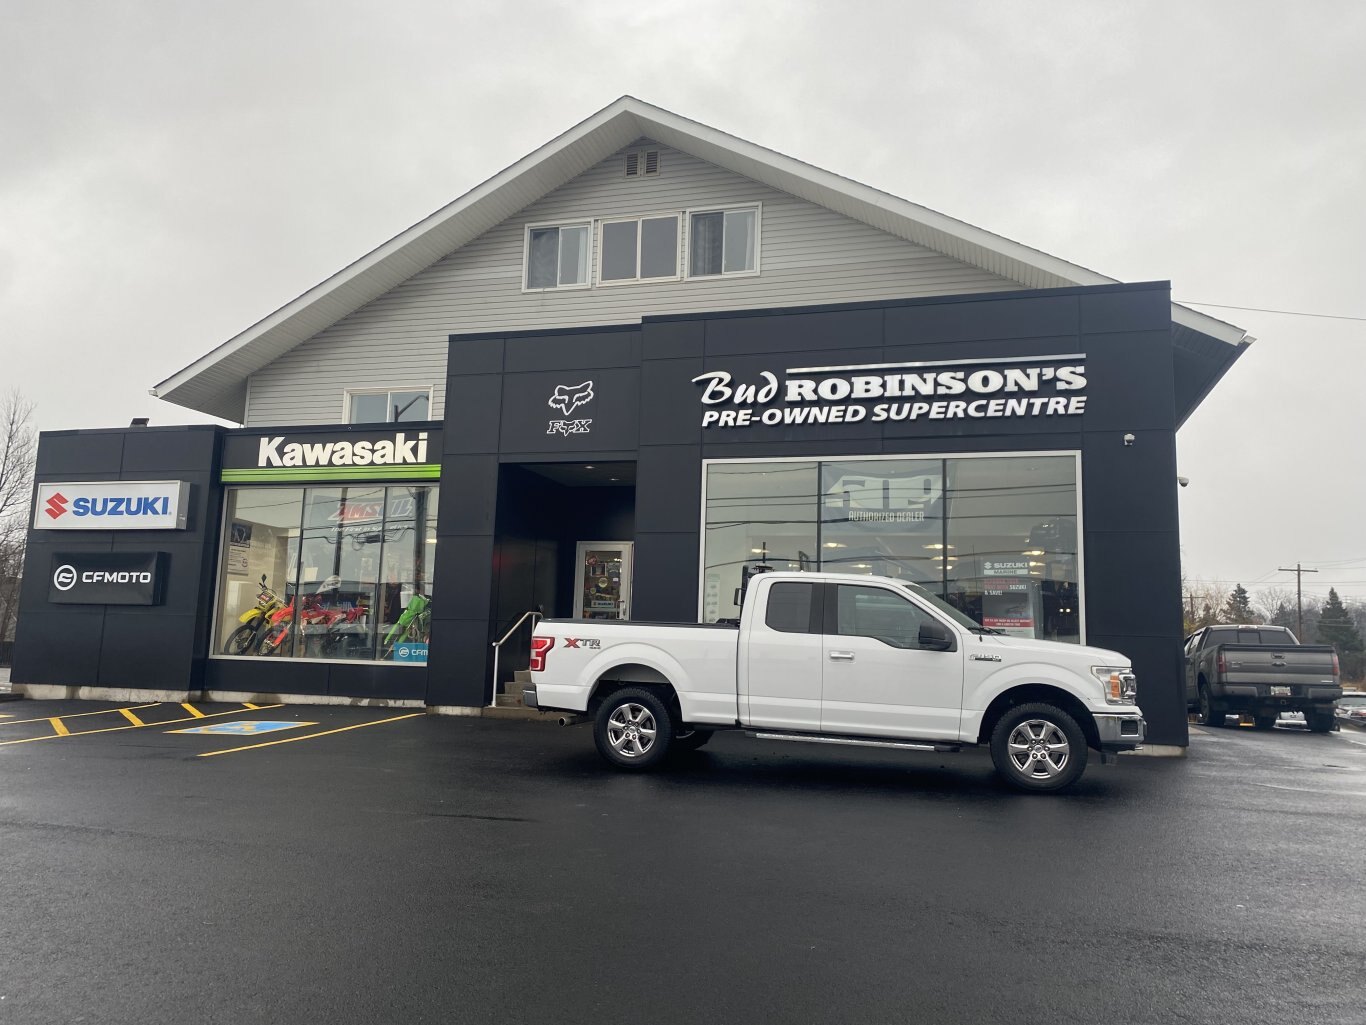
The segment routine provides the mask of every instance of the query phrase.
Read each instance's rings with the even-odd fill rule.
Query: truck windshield
[[[903,580],[899,585],[919,598],[927,602],[944,615],[963,628],[976,631],[980,631],[984,629],[981,625],[921,585]]]

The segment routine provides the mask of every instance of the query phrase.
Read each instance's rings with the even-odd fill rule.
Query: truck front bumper
[[[1096,713],[1093,717],[1095,721],[1101,750],[1106,751],[1132,750],[1140,746],[1144,741],[1146,733],[1146,721],[1141,715],[1120,713]]]

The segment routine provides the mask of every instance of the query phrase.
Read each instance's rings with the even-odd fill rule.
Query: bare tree
[[[16,389],[0,397],[0,650],[7,650],[17,612],[19,584],[24,558],[35,464],[36,436],[31,424],[35,406]]]

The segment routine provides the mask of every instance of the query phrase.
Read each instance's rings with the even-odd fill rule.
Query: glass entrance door
[[[574,618],[619,620],[630,618],[631,569],[633,544],[629,542],[578,542],[576,556]]]

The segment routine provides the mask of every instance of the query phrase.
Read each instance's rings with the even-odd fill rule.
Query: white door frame
[[[621,596],[621,608],[619,613],[620,619],[630,619],[631,603],[634,541],[580,541],[576,543],[574,589],[574,619],[583,618],[584,558],[586,551],[593,549],[620,551],[622,558]]]

